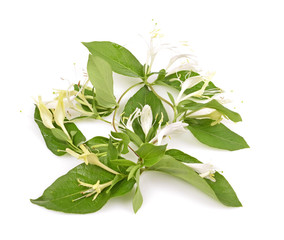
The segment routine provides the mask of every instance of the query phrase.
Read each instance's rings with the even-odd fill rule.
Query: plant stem
[[[149,84],[148,86],[155,95],[161,100],[168,104],[173,110],[174,112],[175,110],[175,109],[172,103],[171,103],[159,95],[155,90],[152,85]]]
[[[97,118],[102,121],[107,123],[112,124],[111,122],[104,119],[100,117]]]

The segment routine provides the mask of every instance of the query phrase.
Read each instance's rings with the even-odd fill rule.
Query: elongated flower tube
[[[95,165],[104,169],[105,170],[114,174],[119,174],[119,173],[112,169],[108,167],[99,161],[99,159],[96,154],[89,152],[89,151],[83,144],[79,146],[82,150],[83,152],[84,153],[80,154],[68,148],[66,148],[66,152],[80,160],[83,160],[87,166],[89,164]]]
[[[187,78],[184,82],[182,82],[181,86],[181,90],[178,95],[176,100],[176,104],[178,104],[181,100],[182,96],[186,90],[194,86],[200,82],[204,80],[203,79],[201,76],[193,76],[195,77],[191,77]]]
[[[204,77],[199,76],[193,77],[196,78],[196,83],[194,80],[194,85],[192,85],[189,83],[184,82],[184,86],[181,86],[182,88],[179,95],[178,96],[176,102],[177,105],[178,103],[191,98],[192,97],[202,97],[204,93],[206,88],[211,80],[215,74],[215,72],[211,73],[208,73],[207,76],[202,76]],[[204,81],[204,83],[202,87],[198,90],[189,94],[182,98],[181,97],[184,92],[186,89],[191,87],[202,81]]]
[[[194,114],[187,117],[194,118],[202,119],[207,118],[211,119],[214,121],[211,124],[211,126],[213,126],[220,123],[223,119],[223,115],[227,120],[228,118],[228,117],[222,113],[217,110],[215,110],[207,114],[198,115]]]
[[[141,126],[145,134],[146,137],[148,133],[152,126],[153,118],[152,111],[150,106],[146,104],[143,108],[141,112],[140,120],[141,122]]]
[[[41,120],[42,118],[42,124],[43,122],[44,126],[51,129],[54,128],[52,121],[53,121],[53,116],[49,109],[46,106],[42,101],[42,100],[41,96],[38,96],[38,100],[36,104],[37,104],[40,114]]]
[[[64,94],[63,92],[59,92],[58,100],[57,105],[54,112],[54,119],[57,125],[60,126],[64,133],[70,138],[70,137],[64,125],[65,113],[65,109],[63,100],[64,96]]]
[[[198,173],[200,177],[209,179],[210,180],[214,182],[217,180],[214,178],[214,174],[216,171],[216,170],[213,165],[209,164],[197,163],[191,163],[186,165],[192,168],[192,169]]]
[[[189,125],[188,124],[181,122],[175,122],[168,125],[161,129],[159,129],[157,134],[151,141],[152,143],[157,142],[158,146],[159,145],[161,144],[164,137],[174,134],[182,133],[186,132],[185,127]]]

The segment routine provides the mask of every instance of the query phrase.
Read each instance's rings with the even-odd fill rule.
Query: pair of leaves
[[[174,150],[168,150],[162,159],[157,163],[150,168],[150,170],[160,171],[171,175],[179,178],[189,183],[195,187],[199,189],[214,199],[218,201],[227,206],[236,207],[242,206],[236,194],[233,189],[224,177],[220,173],[216,172],[215,175],[216,182],[213,182],[207,179],[202,178],[191,168],[182,163],[201,163],[198,160],[186,154],[181,151],[173,149]]]
[[[189,124],[187,127],[191,132],[200,142],[212,147],[222,149],[233,151],[245,148],[250,148],[244,139],[244,138],[235,133],[229,129],[221,123],[211,126],[213,120],[209,119],[193,119],[189,118],[184,121]]]
[[[165,78],[161,77],[157,79],[159,80],[154,82],[157,84],[171,87],[179,91],[181,90],[181,82],[184,82],[187,78],[192,77],[200,75],[194,71],[184,70],[166,76],[164,77]],[[211,97],[215,95],[216,94],[221,92],[221,89],[217,87],[210,81],[208,85],[205,89],[204,96]],[[204,83],[200,82],[194,86],[186,90],[185,90],[184,94],[189,94],[198,90],[201,89]],[[178,78],[179,80],[176,79]]]
[[[34,119],[38,126],[45,141],[46,145],[51,152],[58,156],[64,155],[66,152],[65,153],[66,148],[72,148],[72,146],[66,137],[64,133],[60,128],[50,129],[44,126],[41,119],[39,110],[37,106],[36,105],[34,115]],[[72,139],[71,138],[72,142],[75,146],[77,146],[84,142],[86,139],[84,136],[76,126],[74,123],[64,123],[65,127]]]
[[[166,149],[166,147],[168,146],[164,145],[157,146],[150,143],[144,143],[144,144],[140,146],[140,147],[136,152],[143,161],[143,165],[147,167],[150,167],[159,162],[162,157],[164,156]]]
[[[81,192],[87,190],[87,188],[83,186],[78,186],[77,178],[86,183],[95,184],[99,179],[101,184],[114,180],[115,176],[112,174],[96,166],[92,165],[86,165],[83,163],[76,167],[71,170],[66,174],[57,179],[54,183],[45,190],[42,196],[38,198],[30,201],[33,203],[51,210],[60,211],[68,213],[78,213],[82,214],[95,212],[102,208],[110,198],[117,197],[125,194],[129,192],[133,187],[135,183],[133,179],[128,181],[124,178],[122,178],[118,181],[114,181],[116,182],[114,186],[111,186],[111,189],[104,189],[93,202],[92,197],[88,197],[75,201],[74,200],[82,196]]]
[[[144,76],[143,66],[131,52],[122,46],[112,42],[106,41],[95,41],[93,42],[83,42],[83,45],[87,47],[92,56],[97,56],[105,60],[110,66],[113,71],[120,74],[127,76],[134,77],[143,78]]]
[[[113,82],[112,71],[127,76],[133,77],[144,78],[144,71],[142,65],[130,51],[123,47],[115,43],[104,41],[95,41],[93,42],[85,42],[83,43],[88,49],[90,53],[87,68],[89,77],[91,82],[96,90],[96,94],[98,103],[102,106],[110,108],[116,105],[116,101],[113,92]]]

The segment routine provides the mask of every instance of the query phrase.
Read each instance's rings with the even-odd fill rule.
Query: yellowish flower
[[[38,96],[38,99],[37,104],[40,114],[41,120],[42,118],[42,124],[43,122],[44,126],[51,129],[54,128],[52,121],[53,121],[53,116],[51,112],[42,101],[42,100],[41,96]]]
[[[100,184],[100,180],[98,180],[95,184],[91,184],[87,183],[84,182],[79,179],[77,179],[79,185],[84,186],[89,188],[81,193],[86,195],[84,195],[78,198],[73,200],[74,201],[80,200],[80,199],[92,196],[94,194],[95,194],[92,200],[94,201],[97,197],[106,187],[110,186],[113,182],[114,181],[110,181],[103,184]]]
[[[65,113],[65,108],[63,100],[64,98],[64,92],[60,91],[59,94],[58,98],[57,105],[54,112],[54,119],[57,125],[60,126],[64,133],[70,138],[69,134],[64,125]]]

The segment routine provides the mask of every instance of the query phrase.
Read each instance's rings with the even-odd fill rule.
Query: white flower
[[[201,76],[193,76],[195,77],[190,77],[185,80],[185,81],[181,83],[181,89],[177,97],[176,101],[177,105],[181,100],[183,93],[188,89],[194,86],[200,82],[204,80],[203,79]]]
[[[178,60],[182,58],[186,58],[188,61],[189,64],[189,59],[191,59],[191,60],[195,66],[197,65],[197,61],[195,59],[195,55],[191,54],[192,53],[188,53],[186,54],[179,54],[172,57],[169,62],[166,68],[167,71],[177,60]]]
[[[188,124],[181,122],[175,122],[168,125],[163,128],[158,130],[157,135],[150,141],[153,143],[157,141],[157,144],[160,145],[164,137],[168,136],[169,135],[175,134],[182,133],[186,132],[185,127],[189,125]]]
[[[186,61],[181,64],[178,66],[171,69],[167,72],[168,75],[179,72],[180,71],[192,71],[197,73],[201,71],[201,70],[195,62],[189,61],[187,58]]]
[[[202,97],[202,96],[204,93],[206,88],[211,80],[215,74],[215,72],[211,73],[208,73],[207,76],[202,76],[191,77],[195,79],[187,78],[181,85],[181,90],[176,100],[176,104],[177,104],[182,101],[186,100],[192,97]],[[182,98],[181,97],[185,90],[192,87],[193,86],[202,81],[203,81],[204,81],[204,83],[202,87],[198,90],[189,94]],[[185,81],[190,80],[187,82]],[[189,81],[194,80],[191,82]]]
[[[192,169],[198,173],[200,177],[209,179],[210,180],[214,182],[217,180],[214,178],[214,174],[216,171],[216,170],[213,165],[209,164],[199,163],[191,163],[193,164],[188,164],[186,165],[192,168]]]
[[[70,138],[70,137],[64,125],[65,113],[65,107],[63,101],[64,94],[63,92],[59,92],[59,95],[57,105],[54,112],[54,119],[57,125],[60,126],[64,133]]]
[[[141,126],[145,134],[146,137],[148,133],[152,126],[153,117],[151,108],[150,106],[146,104],[143,108],[141,112],[140,120],[141,122]]]
[[[47,107],[42,101],[42,100],[41,96],[38,96],[38,101],[36,103],[38,107],[41,119],[42,119],[42,124],[43,122],[44,126],[51,129],[54,128],[53,123],[52,125],[53,117],[53,116],[51,112]]]
[[[134,112],[131,114],[130,115],[127,120],[126,124],[126,128],[132,131],[133,131],[132,125],[135,119],[139,117],[141,113],[141,109],[137,108],[136,108]]]

